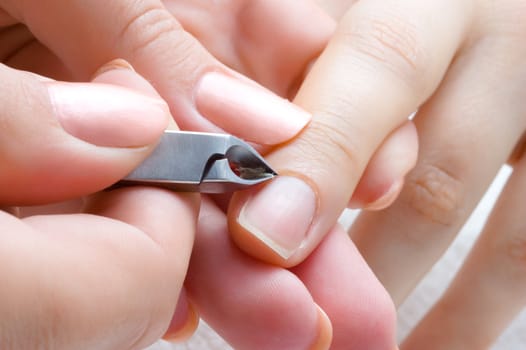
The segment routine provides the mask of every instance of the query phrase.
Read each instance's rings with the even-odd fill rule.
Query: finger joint
[[[129,10],[130,14],[125,18],[128,18],[116,38],[116,46],[120,46],[124,45],[128,46],[132,55],[136,55],[156,43],[167,35],[172,35],[174,32],[177,33],[184,31],[181,26],[170,13],[155,3],[148,1],[144,2],[136,1],[129,5]]]
[[[462,216],[465,189],[461,181],[445,168],[437,165],[426,165],[415,170],[408,178],[403,195],[410,207],[427,221],[444,226],[451,226],[457,224]]]
[[[427,74],[425,52],[416,27],[394,16],[390,16],[388,19],[377,16],[368,18],[364,17],[355,21],[346,27],[341,29],[338,35],[343,37],[342,41],[358,54],[358,58],[366,61],[369,66],[372,62],[374,70],[379,68],[391,74],[408,86],[410,90],[417,94],[421,94]]]

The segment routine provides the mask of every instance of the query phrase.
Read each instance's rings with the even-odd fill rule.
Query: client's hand
[[[524,83],[526,79],[524,2],[516,0],[500,1],[400,1],[367,0],[324,2],[328,6],[334,5],[339,22],[333,37],[301,87],[295,101],[315,116],[310,125],[298,138],[269,154],[268,160],[283,176],[265,187],[237,194],[233,200],[229,217],[235,241],[243,250],[260,259],[291,267],[304,260],[325,236],[353,195],[352,205],[374,209],[382,208],[402,190],[401,198],[393,207],[379,214],[369,213],[362,216],[352,230],[352,237],[381,280],[399,303],[446,248],[467,218],[498,170],[521,145],[526,125],[524,114]],[[521,166],[518,162],[516,172],[493,219],[461,275],[444,300],[407,342],[408,347],[468,347],[484,346],[495,337],[523,303],[518,286],[524,279],[514,277],[522,271],[522,244],[519,194],[523,190]],[[369,195],[355,196],[365,170],[391,132],[408,122],[406,117],[418,110],[414,119],[421,143],[420,159],[414,172],[403,176],[415,159],[394,153],[388,159],[404,171],[384,171],[384,183],[377,183],[368,189]],[[346,348],[347,334],[335,330],[335,347]],[[448,326],[437,326],[445,310],[450,310],[449,318],[457,320]],[[321,304],[331,319],[339,310]],[[478,337],[461,330],[476,324]],[[508,233],[497,236],[496,226]],[[429,342],[430,331],[440,329]],[[497,309],[500,317],[487,317]],[[467,289],[480,291],[474,295]]]

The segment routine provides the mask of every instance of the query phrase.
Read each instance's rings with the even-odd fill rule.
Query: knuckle
[[[136,55],[152,46],[169,35],[172,40],[174,36],[172,34],[176,33],[176,37],[185,32],[182,27],[171,14],[155,2],[147,1],[136,1],[130,2],[123,17],[128,19],[123,24],[121,29],[116,37],[116,46],[127,46],[132,55]]]
[[[357,146],[350,138],[346,132],[347,128],[342,126],[341,123],[334,123],[334,118],[330,116],[331,122],[323,121],[318,121],[310,126],[302,140],[307,143],[308,151],[301,154],[310,154],[310,157],[322,163],[330,163],[325,167],[325,171],[329,171],[334,177],[334,171],[342,172],[346,176],[353,173],[358,169],[363,169],[363,162],[359,156],[361,154],[357,150]]]
[[[343,42],[348,45],[364,59],[368,62],[372,61],[375,69],[379,67],[392,74],[403,82],[413,91],[420,92],[422,86],[423,76],[426,72],[426,51],[416,27],[405,20],[399,19],[395,16],[377,16],[366,16],[343,28],[338,35],[345,37]]]
[[[426,166],[418,168],[408,177],[406,185],[404,189],[403,197],[411,209],[416,212],[429,222],[446,226],[452,226],[459,222],[462,215],[465,189],[461,181],[442,167],[435,165],[426,165]]]

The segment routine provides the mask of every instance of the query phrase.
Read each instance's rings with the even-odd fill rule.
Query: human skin
[[[88,198],[80,213],[40,215],[21,218],[19,209],[9,204],[53,201],[85,194],[132,169],[152,150],[170,118],[167,106],[163,100],[152,95],[153,88],[141,77],[132,71],[112,63],[99,72],[92,83],[72,83],[68,85],[35,75],[1,67],[3,109],[0,119],[3,127],[2,148],[2,210],[0,214],[2,245],[0,257],[4,281],[0,290],[1,298],[0,344],[4,349],[49,348],[138,348],[146,346],[163,334],[175,308],[176,298],[182,286],[194,238],[199,201],[196,195],[183,195],[150,188],[125,189],[101,194]],[[74,106],[63,100],[50,98],[49,84],[54,84],[51,89],[67,89],[76,94]],[[111,132],[114,123],[129,123],[131,133]],[[173,235],[173,225],[178,227],[178,235]],[[104,102],[108,95],[113,97],[111,103]],[[150,302],[145,303],[145,295],[151,296]],[[174,276],[169,280],[165,280],[166,273]],[[144,113],[150,116],[145,124]]]
[[[19,2],[3,1],[1,18],[3,26],[3,58],[9,66],[67,80],[88,81],[94,76],[101,84],[70,84],[2,67],[3,81],[12,83],[11,95],[3,94],[6,110],[3,116],[12,130],[18,130],[27,137],[32,131],[38,137],[4,139],[5,159],[11,162],[3,182],[15,185],[3,191],[2,206],[44,203],[78,197],[104,188],[122,177],[150,151],[165,125],[167,113],[166,106],[157,94],[161,94],[180,125],[201,130],[216,131],[232,126],[256,137],[248,140],[270,146],[291,139],[310,119],[297,108],[222,65],[201,47],[157,1],[144,1],[131,4],[127,2],[92,2],[89,7],[83,7],[84,2],[69,2],[66,8],[62,2],[35,2],[21,8]],[[148,251],[127,251],[128,244],[135,248],[138,243],[127,239],[128,235],[112,236],[129,264],[125,269],[142,288],[130,289],[126,279],[124,285],[105,282],[125,272],[103,268],[113,262],[111,255],[101,257],[99,266],[83,272],[108,271],[108,275],[95,274],[92,279],[102,278],[100,286],[111,284],[116,288],[107,301],[127,299],[127,293],[132,291],[137,302],[151,297],[152,286],[165,285],[155,305],[124,304],[112,314],[110,306],[100,305],[105,312],[93,313],[76,300],[95,300],[74,284],[60,285],[76,292],[68,305],[56,305],[62,298],[46,298],[44,293],[35,301],[61,312],[44,314],[61,316],[57,321],[25,323],[30,317],[33,304],[29,303],[21,323],[13,323],[5,339],[17,348],[17,341],[37,342],[41,331],[47,334],[49,343],[61,347],[136,348],[147,344],[166,331],[171,335],[180,327],[185,328],[185,321],[170,320],[180,294],[178,308],[185,309],[185,293],[180,290],[195,226],[196,197],[176,196],[161,191],[140,189],[99,195],[82,209],[90,215],[57,216],[35,216],[20,220],[12,216],[3,217],[12,228],[10,235],[23,232],[14,242],[26,243],[38,232],[80,233],[97,231],[102,242],[113,231],[147,234],[157,232],[171,236],[168,228],[179,227],[184,243],[167,242],[174,259],[152,259],[152,271],[139,269],[137,257],[150,258]],[[347,291],[355,288],[349,279],[337,300],[322,296],[324,291],[333,289],[334,285],[311,282],[309,268],[295,272],[280,268],[275,271],[284,278],[271,289],[260,288],[246,300],[248,315],[224,326],[222,331],[229,334],[233,344],[249,348],[254,344],[261,345],[261,339],[269,339],[268,347],[279,347],[279,331],[290,336],[282,339],[298,348],[326,348],[331,340],[331,330],[352,332],[357,344],[369,344],[374,348],[394,347],[394,317],[392,305],[384,290],[356,252],[347,237],[339,231],[337,240],[327,240],[345,249],[335,260],[321,259],[338,273],[339,259],[352,259],[357,278],[365,283],[354,294],[356,298],[349,304]],[[207,98],[214,96],[205,77],[213,70],[259,94],[286,112],[283,121],[296,120],[288,128],[275,128],[279,135],[269,145],[267,137],[257,139],[257,129],[270,122],[243,100],[233,109],[252,121],[245,129],[237,125],[239,113],[227,115],[233,119],[214,125],[200,113],[210,111]],[[284,86],[297,86],[297,77],[322,48],[333,27],[322,23],[321,30],[306,33],[300,46],[309,48],[284,62],[297,70],[269,70],[284,80],[281,92],[290,92]],[[343,316],[329,321],[318,305],[325,300],[340,302],[362,318],[349,321]],[[128,58],[136,72],[145,75],[146,81],[128,68],[97,72],[99,65],[116,57]],[[262,311],[268,315],[267,320],[286,315],[298,331],[291,334],[288,328],[274,329],[271,322],[259,323]],[[79,265],[93,252],[83,250],[86,242],[73,236],[71,245],[82,250],[82,254],[65,253]],[[97,110],[107,105],[96,100],[106,96],[121,97],[112,110]],[[184,216],[186,225],[173,224],[180,216],[158,217],[165,207]],[[234,299],[226,310],[204,309],[213,319],[236,307]],[[240,267],[246,258],[239,252],[227,257],[234,266]],[[154,107],[160,110],[159,123],[145,123],[139,116],[146,115],[154,121]],[[120,124],[138,132],[136,138],[114,127]],[[54,325],[64,330],[77,326],[76,332],[45,332]],[[82,320],[72,318],[76,306],[81,307]],[[150,239],[139,238],[145,250],[151,249]],[[160,208],[137,205],[156,201],[158,196]],[[259,330],[253,338],[240,325]],[[52,296],[61,291],[52,284],[46,288]],[[13,250],[6,257],[15,261],[22,257]],[[268,283],[268,275],[264,274],[254,280],[258,283]],[[130,91],[139,89],[147,106],[140,105],[138,94]],[[28,329],[34,330],[36,337],[22,337]],[[50,239],[49,251],[55,252],[57,243]],[[30,274],[19,274],[22,286]],[[79,41],[89,54],[79,54]],[[270,297],[266,303],[257,304],[261,296]],[[63,260],[59,254],[47,255],[51,259]],[[216,212],[216,216],[225,224],[224,214]],[[52,264],[59,277],[61,265]],[[159,223],[163,227],[149,227],[151,221]],[[46,266],[37,260],[31,268]],[[94,288],[92,292],[104,294],[105,289]],[[156,280],[145,279],[141,273],[146,273]],[[9,295],[21,295],[15,287]],[[129,106],[126,101],[136,101],[138,106]],[[24,118],[5,118],[17,113]],[[132,316],[127,317],[127,307],[131,308]],[[366,295],[371,304],[361,302]],[[104,317],[104,322],[97,323],[97,317]],[[23,22],[31,31],[16,23]],[[284,78],[283,71],[292,72]],[[150,317],[152,322],[140,323]]]
[[[418,131],[420,151],[416,167],[405,178],[401,193],[393,206],[383,211],[362,213],[349,233],[398,306],[448,246],[470,214],[500,167],[508,161],[515,170],[478,242],[452,286],[401,347],[406,349],[437,348],[487,348],[525,303],[519,291],[523,281],[524,221],[521,217],[525,134],[524,97],[526,75],[524,35],[526,31],[523,19],[526,9],[523,1],[427,1],[316,1],[339,21],[333,37],[300,88],[295,102],[315,115],[310,125],[296,140],[270,153],[268,160],[280,172],[292,176],[289,181],[276,181],[276,189],[259,189],[238,194],[233,200],[229,219],[234,240],[243,250],[260,259],[284,266],[294,266],[308,256],[320,237],[325,236],[359,183],[359,176],[386,133],[404,121],[417,110],[413,120]],[[273,211],[274,201],[290,211]]]

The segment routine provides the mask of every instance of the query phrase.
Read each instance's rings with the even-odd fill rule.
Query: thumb
[[[169,119],[169,111],[164,101],[153,96],[152,89],[145,80],[129,69],[121,69],[122,73],[112,75],[115,82],[141,90],[141,92],[118,86],[107,84],[112,64],[91,83],[68,83],[55,81],[32,74],[19,71],[0,65],[0,76],[3,83],[0,104],[4,107],[0,113],[0,163],[2,167],[0,174],[0,203],[7,205],[23,205],[43,203],[73,198],[103,189],[126,175],[147,156],[166,127]]]

